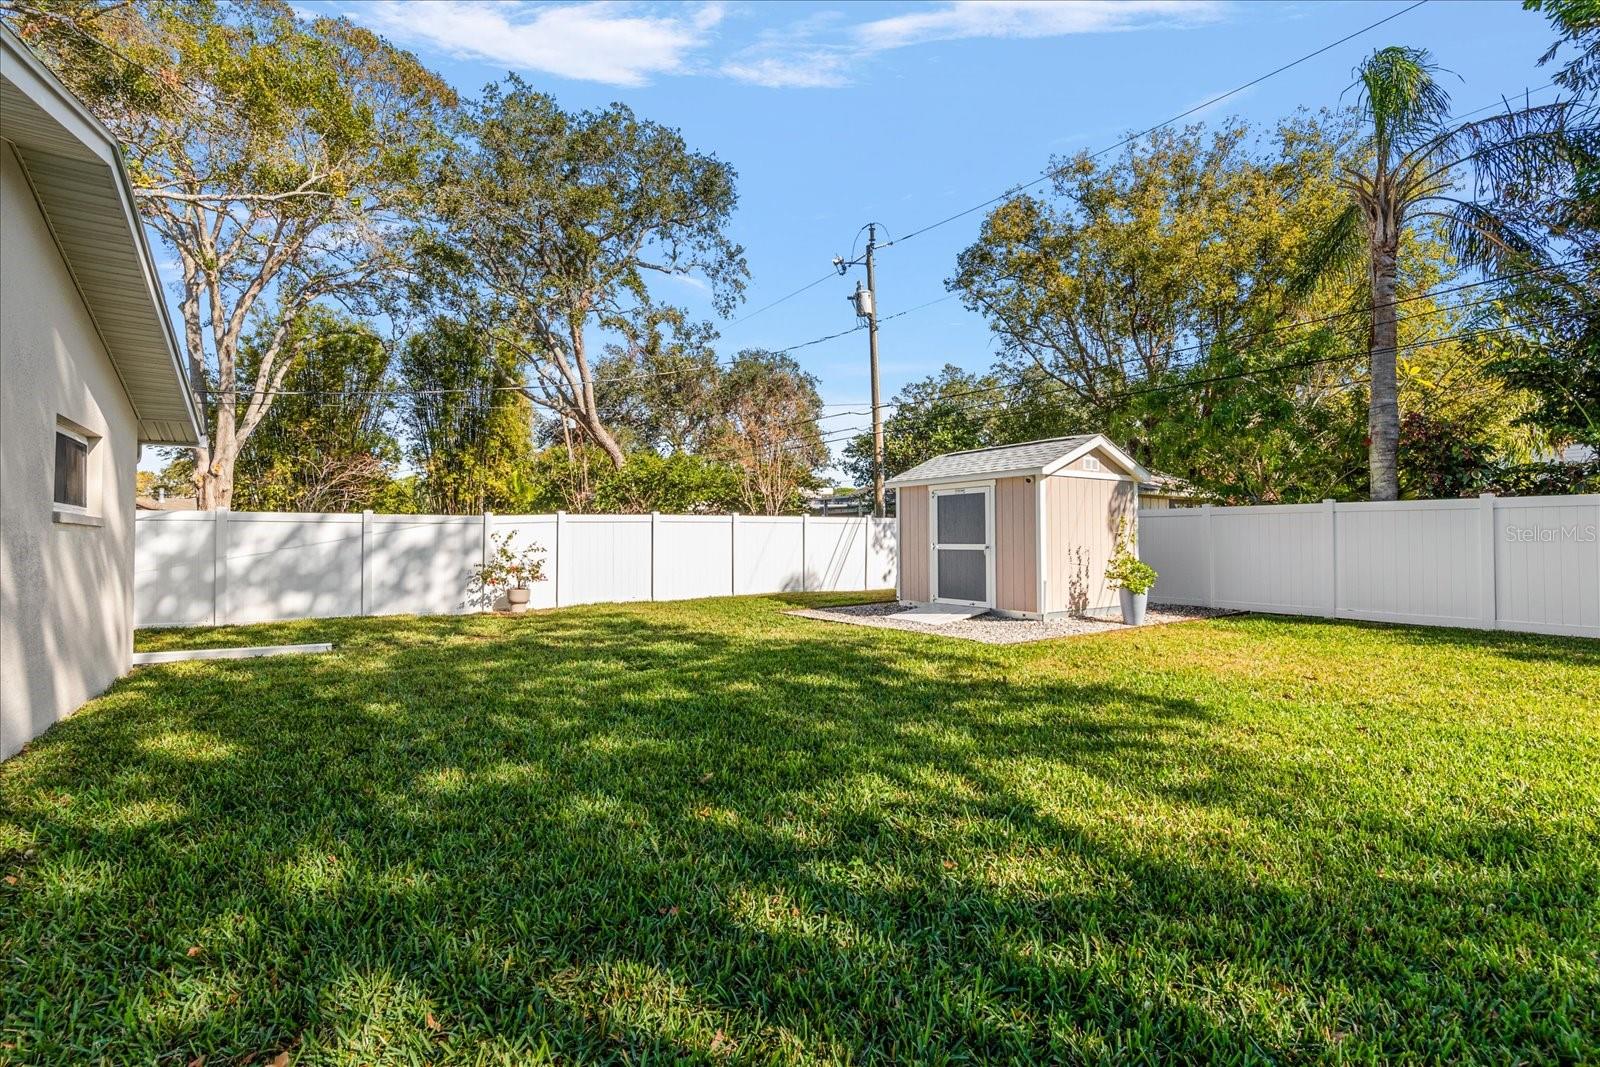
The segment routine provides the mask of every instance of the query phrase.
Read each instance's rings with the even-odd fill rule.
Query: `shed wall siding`
[[[1136,485],[1130,482],[1054,475],[1045,480],[1047,542],[1047,611],[1077,614],[1107,611],[1117,606],[1117,590],[1108,586],[1104,574],[1113,550],[1119,518],[1125,518],[1131,527],[1136,520],[1137,498]]]
[[[0,759],[9,755],[102,690],[128,669],[132,649],[133,491],[138,452],[136,420],[128,398],[8,143],[0,141],[0,274],[5,284],[0,306],[0,538]],[[54,436],[61,416],[101,438],[90,453],[89,510],[104,520],[101,526],[57,524],[53,519]]]
[[[901,595],[904,600],[914,602],[926,602],[931,599],[929,588],[929,528],[928,524],[929,490],[926,485],[903,487],[897,491],[897,507],[900,524],[900,569]]]
[[[995,491],[995,608],[1023,612],[1037,612],[1037,541],[1036,488],[1032,478],[998,478]]]

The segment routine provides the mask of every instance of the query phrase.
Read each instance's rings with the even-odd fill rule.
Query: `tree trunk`
[[[599,417],[595,410],[583,412],[582,425],[587,434],[606,454],[617,470],[624,466],[626,458],[625,454]],[[589,394],[592,404],[592,390]]]
[[[1398,240],[1386,234],[1373,251],[1371,285],[1373,307],[1369,359],[1370,393],[1368,430],[1370,498],[1375,501],[1393,501],[1399,497],[1398,474],[1399,413],[1396,362],[1397,335],[1396,292]]]
[[[232,396],[219,393],[217,400],[217,422],[215,438],[210,444],[209,454],[202,456],[197,449],[195,481],[197,486],[197,505],[202,511],[231,506],[235,466],[238,448]]]

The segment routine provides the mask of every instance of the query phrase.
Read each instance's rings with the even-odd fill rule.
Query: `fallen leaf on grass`
[[[8,875],[3,879],[7,885],[15,885],[19,882],[17,876],[13,875]]]
[[[426,1015],[426,1025],[429,1030],[437,1032],[441,1030],[442,1026],[431,1012]]]
[[[278,1054],[270,1063],[270,1067],[288,1067],[290,1060],[290,1053],[286,1050]]]
[[[188,948],[186,955],[190,958],[194,958],[200,956],[203,950],[200,946],[196,945]]]

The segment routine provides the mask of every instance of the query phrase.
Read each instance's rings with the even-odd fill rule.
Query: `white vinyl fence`
[[[1600,496],[1501,498],[1488,495],[1473,499],[1152,510],[1139,511],[1140,555],[1159,572],[1153,601],[1289,614],[1600,637]]]
[[[531,607],[547,607],[611,601],[665,600],[790,591],[851,591],[895,587],[895,520],[862,517],[627,515],[507,515],[451,516],[216,512],[150,512],[137,515],[135,555],[135,625],[140,626],[224,624],[357,615],[453,613],[480,610],[485,602],[470,574],[495,547],[492,539],[514,530],[516,547],[541,546],[546,580],[533,585]]]

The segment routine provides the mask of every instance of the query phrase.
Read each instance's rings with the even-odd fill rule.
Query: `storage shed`
[[[914,467],[886,483],[897,491],[899,599],[917,604],[936,603],[988,608],[1004,614],[1035,618],[1108,613],[1117,608],[1117,591],[1104,580],[1120,520],[1134,531],[1140,482],[1150,480],[1151,474],[1101,434],[1058,438],[945,454]]]

